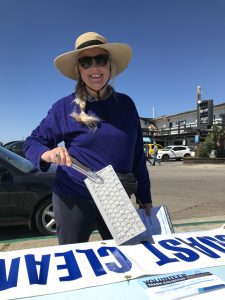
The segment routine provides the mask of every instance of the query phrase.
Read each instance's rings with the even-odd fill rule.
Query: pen
[[[219,285],[208,286],[200,288],[198,290],[199,293],[203,293],[219,289],[224,288],[225,288],[225,284],[217,284]]]

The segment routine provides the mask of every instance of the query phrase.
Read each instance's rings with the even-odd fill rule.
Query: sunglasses
[[[86,56],[78,58],[78,62],[81,67],[85,69],[87,69],[91,67],[94,59],[95,61],[95,63],[99,66],[104,66],[108,63],[109,59],[109,55],[105,54],[100,54],[102,55],[92,56]]]

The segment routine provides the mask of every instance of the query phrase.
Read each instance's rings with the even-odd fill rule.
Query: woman
[[[51,163],[59,164],[53,190],[53,203],[59,244],[86,242],[94,229],[98,229],[102,239],[111,239],[112,237],[84,183],[85,176],[70,167],[72,163],[71,156],[93,171],[98,171],[111,163],[116,172],[125,173],[133,172],[137,178],[138,184],[137,197],[149,215],[151,206],[150,182],[146,166],[139,117],[133,102],[127,95],[116,93],[109,84],[109,80],[113,78],[126,68],[131,58],[131,49],[127,44],[109,43],[104,37],[94,32],[87,32],[77,38],[74,50],[59,56],[55,59],[55,66],[66,76],[77,81],[76,92],[61,99],[54,104],[46,117],[27,139],[24,148],[26,156],[35,166],[42,170],[47,170]],[[58,146],[63,140],[65,147]]]

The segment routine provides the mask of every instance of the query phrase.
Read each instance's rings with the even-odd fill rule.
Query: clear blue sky
[[[55,57],[74,48],[74,42],[77,36],[88,31],[95,31],[105,36],[112,42],[122,42],[130,44],[133,50],[132,62],[127,70],[116,78],[115,83],[116,90],[128,94],[135,101],[140,117],[152,117],[154,108],[156,117],[196,109],[196,85],[201,85],[203,99],[214,99],[214,104],[225,102],[225,0],[115,0],[111,1],[101,0],[90,1],[84,0],[0,0],[0,141],[6,142],[16,139],[26,138],[45,116],[53,103],[62,97],[69,94],[74,90],[75,82],[63,76],[54,68],[53,61]]]

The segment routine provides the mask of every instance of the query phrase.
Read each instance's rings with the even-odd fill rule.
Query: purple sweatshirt
[[[88,101],[86,107],[86,113],[100,117],[100,121],[97,129],[93,131],[81,123],[75,121],[71,114],[73,111],[80,112],[79,105],[74,101],[75,95],[71,94],[61,99],[54,104],[40,124],[25,141],[24,150],[26,156],[38,169],[47,170],[51,164],[41,162],[40,157],[44,152],[54,148],[63,141],[69,153],[84,165],[93,171],[97,171],[111,164],[116,172],[123,173],[133,172],[138,180],[138,191],[137,195],[141,202],[146,203],[151,202],[150,181],[146,165],[146,161],[143,149],[143,141],[142,137],[139,117],[134,102],[127,95],[119,93],[115,93],[106,99],[99,101]],[[54,192],[59,195],[68,195],[79,199],[91,199],[91,196],[84,182],[85,176],[68,166],[58,166],[54,186]]]

